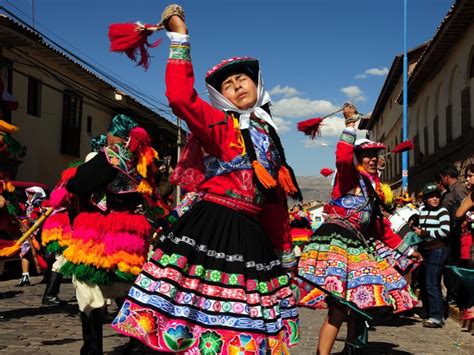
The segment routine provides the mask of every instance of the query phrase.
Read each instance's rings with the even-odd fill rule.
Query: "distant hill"
[[[297,180],[303,195],[304,201],[309,201],[313,200],[326,201],[332,188],[331,184],[332,176],[326,178],[317,176],[297,176],[296,178]]]

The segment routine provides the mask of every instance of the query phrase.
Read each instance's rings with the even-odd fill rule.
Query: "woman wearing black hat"
[[[284,267],[295,265],[296,260],[292,258],[286,195],[299,196],[299,190],[289,168],[269,110],[270,97],[264,89],[258,61],[249,57],[237,57],[219,63],[208,72],[206,79],[211,104],[201,99],[194,88],[194,75],[190,55],[189,39],[183,11],[178,5],[172,5],[165,10],[162,20],[167,29],[171,44],[166,73],[167,96],[174,113],[185,120],[193,135],[187,146],[194,144],[195,149],[189,149],[174,172],[180,175],[182,185],[191,186],[202,195],[201,199],[173,225],[169,233],[160,237],[155,253],[149,262],[145,264],[119,314],[112,325],[121,332],[137,338],[153,349],[161,351],[209,354],[228,354],[241,351],[251,353],[271,350],[281,354],[299,341],[296,305]],[[275,251],[282,255],[281,261]]]
[[[443,326],[444,322],[443,314],[444,310],[441,288],[441,274],[448,254],[448,250],[444,241],[447,237],[450,231],[450,219],[448,210],[440,205],[441,192],[435,184],[430,183],[425,185],[422,192],[423,196],[424,205],[420,210],[418,227],[414,227],[414,231],[422,238],[422,242],[420,246],[420,250],[425,261],[425,295],[423,304],[428,311],[429,319],[423,322],[423,326],[430,328],[439,328]],[[427,308],[424,304],[427,303]]]

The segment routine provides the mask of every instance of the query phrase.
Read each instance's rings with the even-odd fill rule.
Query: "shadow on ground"
[[[60,306],[43,306],[35,308],[25,308],[15,309],[7,311],[2,312],[2,316],[4,317],[3,321],[6,322],[10,320],[43,315],[47,315],[64,313],[71,317],[75,317],[79,314],[78,306],[74,304],[67,304]]]

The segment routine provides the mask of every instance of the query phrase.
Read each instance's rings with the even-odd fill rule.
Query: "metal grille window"
[[[32,116],[41,117],[41,81],[31,77],[28,77],[28,86],[27,109],[27,113]]]
[[[63,99],[63,114],[62,125],[61,148],[61,154],[67,154],[79,157],[80,155],[81,126],[82,116],[82,108],[83,98],[71,92],[65,92]]]

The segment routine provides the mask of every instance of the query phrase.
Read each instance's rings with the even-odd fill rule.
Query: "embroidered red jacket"
[[[403,239],[391,229],[390,223],[387,218],[376,218],[374,221],[374,216],[370,214],[364,215],[364,212],[360,212],[354,213],[355,209],[346,208],[333,202],[339,200],[350,194],[355,195],[367,194],[367,190],[360,184],[361,178],[360,173],[356,168],[354,164],[354,152],[355,132],[351,130],[345,129],[342,134],[336,148],[336,162],[337,172],[330,202],[325,205],[325,212],[329,214],[336,214],[340,216],[351,216],[347,219],[359,230],[368,225],[369,225],[368,234],[373,237],[380,240],[392,248],[398,248],[402,243]]]
[[[213,107],[208,103],[200,98],[194,88],[194,75],[191,60],[170,58],[167,65],[166,74],[166,94],[174,114],[185,120],[194,137],[198,140],[203,150],[203,156],[210,155],[227,162],[240,155],[245,154],[243,139],[240,132],[238,118],[226,117],[225,113]],[[262,207],[262,212],[259,218],[262,227],[271,240],[277,251],[291,251],[291,241],[288,212],[286,202],[286,195],[281,187],[277,187],[277,201],[273,202],[264,200],[253,181],[253,172],[250,168],[243,170],[235,170],[229,173],[208,178],[199,182],[197,187],[198,191],[219,196],[235,198]],[[194,178],[194,174],[183,170],[181,173],[188,178]]]

